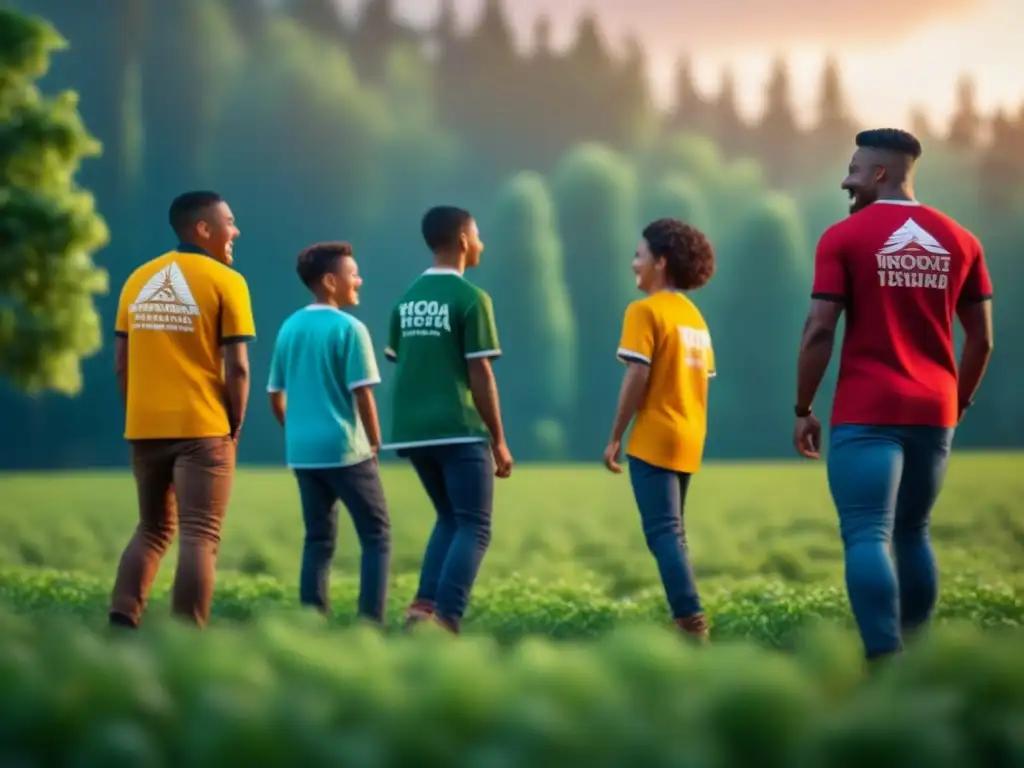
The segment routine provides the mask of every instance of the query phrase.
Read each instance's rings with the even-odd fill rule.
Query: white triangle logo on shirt
[[[890,236],[879,252],[882,255],[892,254],[907,249],[910,245],[915,245],[932,254],[945,255],[950,253],[943,248],[935,238],[912,219],[908,218],[906,222]]]
[[[184,306],[197,308],[197,304],[193,296],[182,271],[176,263],[172,262],[154,275],[142,288],[134,304],[140,304],[153,302],[178,304]]]

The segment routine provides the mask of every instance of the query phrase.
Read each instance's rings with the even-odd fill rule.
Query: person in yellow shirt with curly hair
[[[683,514],[690,479],[701,467],[706,434],[709,379],[715,376],[714,354],[708,327],[701,313],[686,293],[704,287],[715,272],[715,253],[702,231],[676,219],[659,219],[646,226],[632,263],[638,289],[648,295],[630,304],[626,311],[617,356],[627,366],[609,441],[604,454],[605,466],[614,473],[621,473],[622,440],[629,423],[634,425],[626,448],[631,482],[648,546],[655,558],[675,623],[686,635],[706,642],[708,629],[687,552]]]

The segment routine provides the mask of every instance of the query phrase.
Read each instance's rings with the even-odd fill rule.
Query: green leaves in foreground
[[[563,641],[601,637],[619,627],[641,625],[665,626],[669,621],[668,612],[660,589],[646,590],[629,599],[617,599],[596,587],[577,582],[541,581],[516,576],[479,583],[475,588],[464,628],[468,633],[488,635],[504,645],[534,634]],[[703,599],[712,622],[713,637],[717,640],[748,640],[773,648],[793,649],[808,630],[823,623],[852,635],[850,612],[844,591],[833,587],[795,588],[779,582],[747,580],[716,590],[706,590]],[[20,614],[74,616],[95,625],[105,620],[110,588],[109,580],[48,570],[0,568],[0,604]],[[1024,598],[1012,587],[951,581],[943,585],[937,616],[940,622],[956,621],[981,629],[1014,629],[1024,626]],[[213,610],[215,623],[247,621],[297,609],[297,588],[268,577],[247,577],[229,573],[219,576]],[[357,580],[335,574],[332,580],[333,626],[344,626],[353,622],[358,588]],[[389,597],[388,612],[390,629],[396,629],[416,586],[416,575],[402,575],[393,581]],[[166,589],[156,592],[146,614],[147,623],[169,614]]]
[[[867,682],[851,672],[850,648],[822,637],[791,657],[742,645],[693,650],[665,630],[623,629],[587,646],[533,639],[504,651],[489,637],[452,638],[429,632],[389,640],[370,630],[331,631],[307,617],[291,623],[269,622],[197,633],[162,621],[143,635],[113,636],[90,632],[77,623],[0,618],[0,762],[11,765],[252,766],[532,766],[757,766],[763,768],[830,766],[1012,766],[1024,764],[1024,744],[1018,728],[1024,707],[1024,655],[1019,653],[1020,639],[946,631]]]

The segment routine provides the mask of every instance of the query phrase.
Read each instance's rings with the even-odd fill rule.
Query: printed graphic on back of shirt
[[[399,306],[400,326],[403,338],[413,336],[440,336],[442,331],[451,333],[451,311],[448,303],[434,300],[415,300],[402,302]]]
[[[910,217],[906,222],[891,235],[876,255],[880,287],[893,288],[921,288],[943,290],[948,288],[951,256],[949,252],[928,232]]]
[[[194,318],[199,317],[200,311],[182,271],[175,261],[162,268],[144,285],[135,301],[129,308],[132,330],[142,330],[184,332],[195,332]]]

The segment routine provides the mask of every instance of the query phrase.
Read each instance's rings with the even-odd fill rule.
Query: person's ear
[[[334,293],[337,288],[337,280],[336,275],[332,273],[327,273],[322,279],[322,285],[328,293]]]

